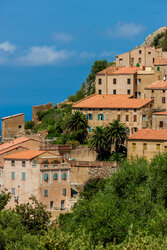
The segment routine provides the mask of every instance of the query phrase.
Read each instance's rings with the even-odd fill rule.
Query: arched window
[[[63,173],[62,175],[62,179],[65,180],[66,180],[66,173]]]
[[[48,174],[46,172],[44,175],[44,180],[47,181],[48,181]]]
[[[53,180],[57,180],[58,179],[58,175],[59,174],[55,173],[53,175]]]

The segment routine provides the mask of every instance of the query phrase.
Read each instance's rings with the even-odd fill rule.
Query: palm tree
[[[127,129],[124,123],[120,123],[120,121],[118,120],[113,120],[113,122],[109,124],[109,126],[107,128],[107,137],[109,141],[115,145],[115,152],[118,153],[120,148],[120,145],[124,143],[127,138],[128,134]]]
[[[95,149],[95,150],[98,154],[98,159],[101,160],[102,160],[110,154],[111,145],[108,144],[106,132],[106,128],[103,127],[103,126],[99,126],[92,130],[92,134],[90,135],[89,144],[90,148]]]
[[[72,132],[74,131],[78,131],[81,130],[86,131],[88,127],[88,122],[86,117],[83,113],[79,111],[76,111],[70,115],[67,120],[66,125],[66,129]]]

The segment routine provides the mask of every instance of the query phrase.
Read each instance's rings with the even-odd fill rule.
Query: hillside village
[[[83,114],[87,122],[86,130],[89,137],[97,127],[106,127],[111,123],[117,121],[125,127],[128,138],[124,138],[122,145],[127,149],[127,157],[134,160],[141,157],[149,161],[157,154],[167,152],[167,52],[162,51],[162,48],[157,48],[149,46],[146,44],[126,53],[116,56],[116,64],[110,66],[96,74],[95,83],[95,93],[72,104],[72,114],[78,112]],[[47,139],[47,131],[44,130],[37,133],[33,133],[29,130],[25,130],[24,114],[18,114],[2,118],[2,143],[0,146],[0,184],[1,190],[7,189],[13,195],[7,206],[13,208],[18,204],[28,202],[29,198],[32,194],[36,196],[39,201],[46,205],[48,210],[53,211],[70,211],[77,199],[80,192],[85,183],[90,179],[107,177],[119,169],[119,160],[113,160],[106,161],[97,159],[98,151],[94,148],[90,148],[87,144],[83,145],[62,144],[54,144],[52,139]],[[46,104],[32,107],[32,121],[35,125],[39,123],[39,112],[43,112],[54,109],[53,103]]]

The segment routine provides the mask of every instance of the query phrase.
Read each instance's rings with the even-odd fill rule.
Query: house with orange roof
[[[155,77],[155,81],[163,80],[163,79],[167,77],[167,58],[158,58],[156,59],[155,60],[154,65]]]
[[[160,80],[162,81],[157,81],[149,85],[145,88],[146,94],[146,98],[150,98],[154,100],[153,104],[153,108],[155,109],[159,109],[159,111],[163,111],[167,109],[167,80]]]
[[[125,124],[128,128],[130,136],[139,129],[143,128],[150,127],[151,111],[153,99],[138,99],[134,98],[130,95],[97,95],[95,94],[79,101],[73,104],[72,109],[73,111],[80,110],[87,116],[89,128],[89,133],[97,126],[106,126],[110,123],[115,119],[121,120],[119,121]]]
[[[155,129],[167,129],[167,111],[162,111],[160,112],[154,112],[152,116],[152,128]]]
[[[151,160],[156,154],[167,152],[167,129],[159,129],[161,130],[153,129],[142,129],[137,132],[129,137],[128,140],[128,158],[132,158],[135,159],[138,157],[143,157],[148,160]]]
[[[4,188],[8,189],[12,196],[6,208],[14,208],[16,204],[20,204],[28,202],[31,195],[33,195],[40,201],[47,206],[48,209],[68,209],[70,205],[68,202],[71,197],[70,170],[70,165],[67,163],[63,163],[62,156],[53,154],[49,152],[43,151],[39,151],[27,150],[29,151],[24,151],[5,156],[4,161]]]

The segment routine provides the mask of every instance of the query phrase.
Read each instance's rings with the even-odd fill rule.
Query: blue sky
[[[156,1],[152,0],[129,1],[95,0],[73,0],[69,1],[65,0],[58,1],[54,0],[0,0],[0,84],[1,88],[0,107],[0,117],[9,115],[21,112],[25,112],[26,120],[31,119],[31,107],[34,105],[43,104],[52,101],[54,104],[62,101],[70,95],[75,93],[80,87],[86,78],[94,61],[106,58],[109,61],[113,61],[115,55],[129,50],[142,43],[147,35],[162,26],[167,25],[166,20],[166,14],[167,2],[163,0]]]

